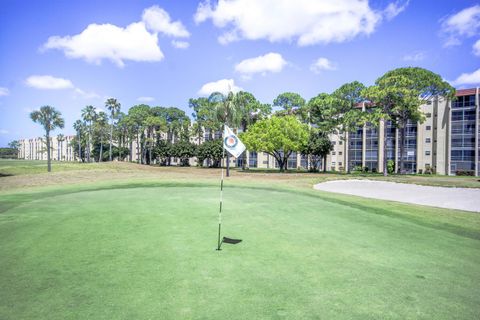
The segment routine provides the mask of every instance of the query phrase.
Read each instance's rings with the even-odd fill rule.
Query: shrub
[[[457,176],[474,176],[475,173],[474,170],[459,170],[455,171],[455,173]]]
[[[393,174],[395,170],[395,162],[392,160],[388,160],[387,163],[387,171],[389,174]]]
[[[369,168],[368,167],[364,167],[363,169],[363,173],[364,171],[365,173],[369,172]]]

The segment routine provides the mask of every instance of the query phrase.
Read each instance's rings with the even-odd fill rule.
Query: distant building
[[[446,175],[454,175],[459,171],[469,171],[478,177],[480,170],[480,120],[479,109],[480,93],[479,88],[458,90],[456,94],[457,98],[454,102],[439,98],[431,99],[421,106],[421,110],[426,114],[426,120],[423,124],[409,122],[407,125],[403,155],[400,154],[399,137],[399,131],[389,122],[385,123],[381,122],[378,126],[366,125],[348,133],[334,134],[330,136],[334,148],[327,158],[326,165],[328,171],[350,171],[360,168],[366,168],[370,171],[383,171],[383,162],[384,156],[398,164],[401,156],[404,161],[404,168],[407,173],[417,173],[421,171],[432,170],[437,174]],[[276,161],[272,156],[262,152],[247,151],[245,159],[230,159],[232,166],[256,168],[278,168]],[[20,140],[19,159],[46,160],[46,150],[42,138]],[[53,160],[66,161],[77,161],[70,142],[75,136],[67,136],[64,141],[58,141],[57,137],[52,137]],[[298,153],[292,153],[288,160],[288,169],[307,168],[308,164],[308,158]],[[206,131],[199,141],[199,137],[192,137],[191,142],[199,144],[207,140],[221,138],[221,132],[213,133]],[[132,144],[132,161],[136,161],[139,157],[137,146],[135,140]],[[382,145],[386,139],[387,145],[387,153],[385,156]],[[360,106],[364,112],[368,112],[368,108],[364,104]],[[196,165],[196,159],[191,159],[191,164]],[[387,126],[387,135],[384,134],[384,126]],[[172,164],[177,164],[177,159],[173,159]]]

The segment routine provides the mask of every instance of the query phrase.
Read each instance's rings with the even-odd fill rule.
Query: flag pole
[[[220,195],[219,211],[218,218],[218,236],[217,249],[215,250],[220,251],[221,249],[221,232],[222,212],[223,192],[224,172],[224,168],[221,164],[221,174]],[[223,127],[222,138],[222,161],[225,157],[225,149],[223,145],[224,134],[225,130],[225,123]]]

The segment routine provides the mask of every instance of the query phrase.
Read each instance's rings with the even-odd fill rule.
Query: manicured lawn
[[[221,252],[215,251],[217,226],[218,188],[210,182],[125,184],[82,187],[76,186],[11,192],[0,196],[0,319],[299,319],[303,318],[344,319],[478,319],[480,315],[480,217],[475,214],[388,203],[343,196],[336,196],[299,189],[253,188],[254,184],[233,180],[226,184],[224,196],[224,235],[244,240],[235,246],[225,244]]]

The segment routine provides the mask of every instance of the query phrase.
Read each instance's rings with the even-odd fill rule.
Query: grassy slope
[[[52,174],[32,173],[0,178],[0,288],[0,319],[35,318],[61,319],[76,318],[157,318],[160,314],[172,318],[213,318],[218,311],[218,318],[298,318],[319,315],[323,318],[466,318],[478,318],[480,239],[480,214],[409,205],[313,191],[311,185],[338,175],[235,173],[226,181],[225,235],[244,238],[242,245],[229,247],[219,255],[214,252],[219,171],[190,168],[153,168],[128,164],[104,164],[79,165]]]
[[[43,199],[41,192],[34,201],[25,201],[0,215],[0,287],[0,319],[145,318],[292,318],[317,317],[331,319],[369,318],[428,319],[477,318],[480,293],[478,286],[480,257],[479,228],[472,234],[461,234],[462,227],[457,226],[456,232],[442,228],[433,215],[425,220],[427,224],[403,218],[389,208],[382,214],[376,209],[354,199],[348,204],[336,197],[325,199],[311,192],[265,190],[245,188],[245,184],[226,184],[225,195],[224,231],[226,235],[245,239],[241,245],[225,247],[221,253],[215,252],[218,187],[141,187],[79,192],[78,187],[61,191],[49,190],[50,196]],[[403,206],[411,216],[424,216],[422,208]]]

